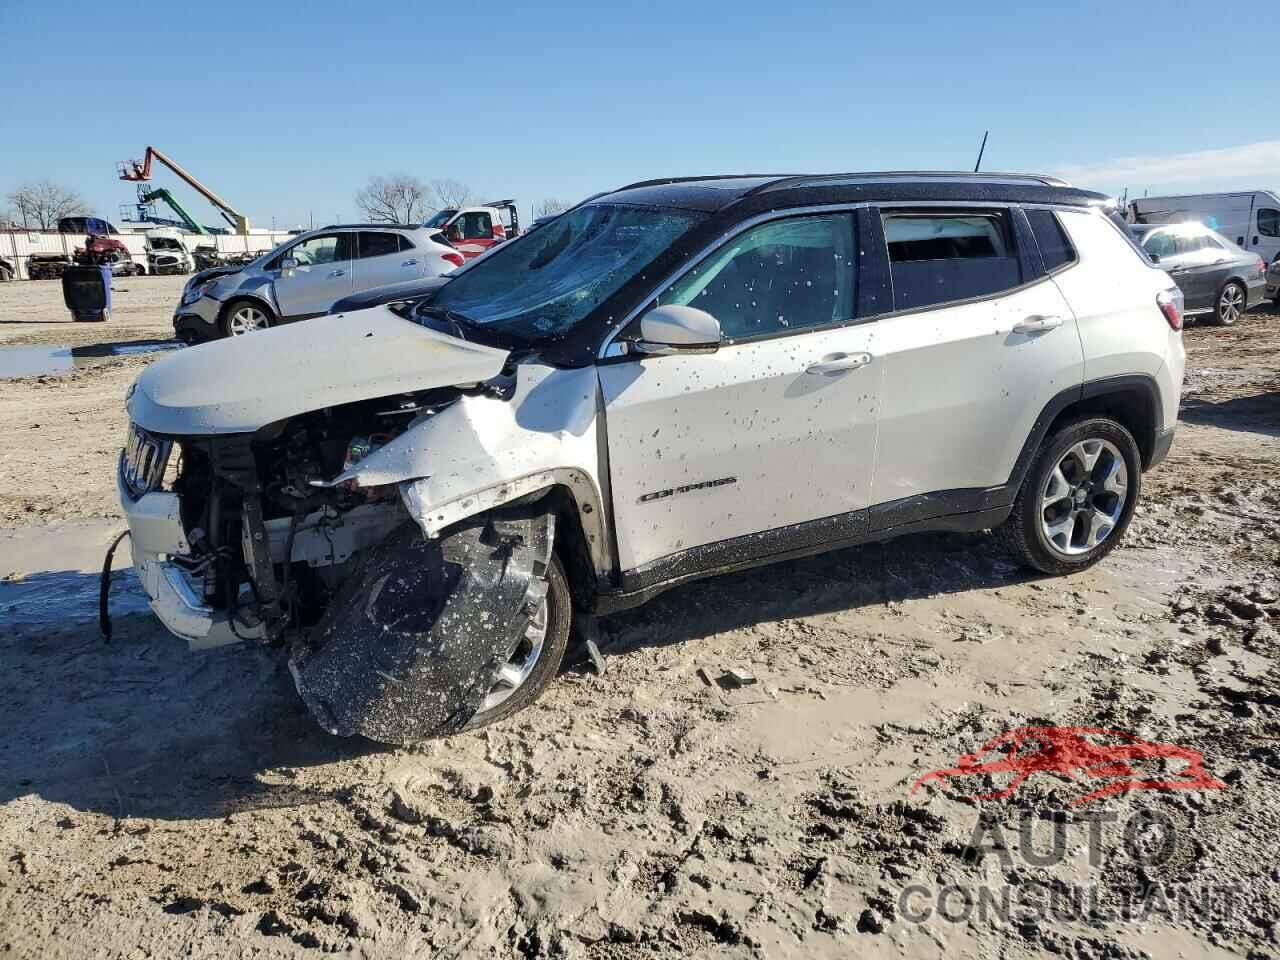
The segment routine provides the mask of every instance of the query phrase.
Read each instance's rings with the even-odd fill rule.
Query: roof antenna
[[[989,130],[983,132],[984,134],[977,160],[974,169],[974,173],[979,172],[989,133]]]

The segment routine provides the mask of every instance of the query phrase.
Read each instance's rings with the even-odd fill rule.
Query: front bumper
[[[217,647],[263,637],[264,629],[261,624],[237,621],[234,631],[226,613],[204,604],[202,583],[173,558],[190,556],[191,550],[181,521],[178,494],[158,491],[145,494],[135,501],[130,498],[119,470],[117,480],[119,498],[129,526],[134,567],[152,610],[170,632],[187,641],[192,650]]]
[[[173,325],[176,337],[188,343],[198,343],[220,338],[222,334],[219,319],[223,304],[207,297],[201,297],[191,304],[178,306],[173,317]]]

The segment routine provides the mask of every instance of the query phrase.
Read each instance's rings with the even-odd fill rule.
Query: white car
[[[173,319],[176,337],[188,343],[232,337],[326,314],[335,302],[354,293],[395,284],[408,284],[446,274],[465,262],[461,252],[431,238],[437,231],[418,226],[387,224],[334,225],[300,234],[243,266],[210,268],[194,275],[185,286]]]
[[[1165,457],[1173,438],[1184,362],[1180,292],[1134,244],[1105,198],[1045,177],[957,174],[854,174],[817,177],[732,177],[639,183],[600,197],[491,252],[409,311],[376,306],[169,356],[148,367],[127,398],[131,426],[118,475],[138,573],[162,622],[194,647],[288,638],[297,689],[326,730],[398,743],[487,724],[531,703],[556,675],[575,618],[589,639],[593,619],[695,578],[914,532],[992,530],[1022,563],[1051,574],[1075,572],[1103,558],[1122,538],[1140,494],[1142,473]]]

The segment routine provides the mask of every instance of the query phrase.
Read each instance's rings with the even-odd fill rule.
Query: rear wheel
[[[1223,326],[1229,326],[1234,324],[1244,312],[1247,302],[1247,293],[1243,285],[1236,281],[1229,281],[1220,291],[1214,314],[1217,324]]]
[[[1111,419],[1093,418],[1067,423],[1043,443],[1019,490],[1010,516],[996,533],[1010,553],[1023,564],[1048,574],[1065,574],[1091,566],[1115,548],[1129,525],[1141,488],[1141,457],[1136,442],[1125,427]]]
[[[248,300],[234,300],[223,310],[222,327],[224,335],[231,337],[244,335],[270,327],[273,319],[270,311],[260,303]]]

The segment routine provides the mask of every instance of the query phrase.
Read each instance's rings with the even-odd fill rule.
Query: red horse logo
[[[1084,727],[1021,727],[993,738],[974,753],[961,755],[955,767],[933,770],[916,780],[910,793],[929,781],[944,781],[952,777],[1010,773],[1014,777],[1004,789],[972,798],[977,800],[1008,798],[1033,772],[1055,773],[1073,780],[1112,778],[1110,782],[1074,801],[1072,806],[1130,791],[1149,790],[1223,790],[1227,785],[1206,771],[1202,752],[1174,744],[1153,743],[1121,731]],[[1141,760],[1167,764],[1183,760],[1185,767],[1149,779],[1134,771],[1134,763]]]

